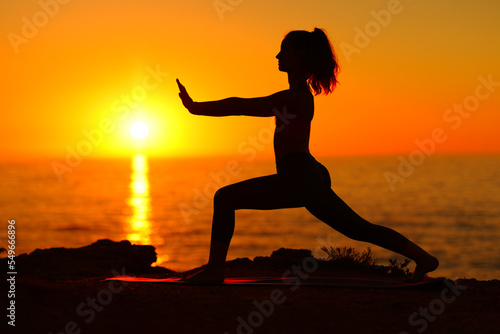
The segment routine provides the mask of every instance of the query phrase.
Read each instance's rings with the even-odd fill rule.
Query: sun
[[[133,123],[130,129],[130,132],[133,137],[137,139],[141,139],[145,138],[148,134],[149,133],[149,129],[147,125],[143,122],[142,121],[138,121],[134,123]]]

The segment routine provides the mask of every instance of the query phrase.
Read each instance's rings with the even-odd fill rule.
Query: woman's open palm
[[[176,79],[179,89],[179,96],[185,108],[189,110],[191,109],[193,105],[193,101],[192,99],[187,92],[185,87],[180,83],[179,79]]]

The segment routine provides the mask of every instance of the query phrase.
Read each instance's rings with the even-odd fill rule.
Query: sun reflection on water
[[[138,154],[133,157],[132,162],[132,168],[130,186],[130,194],[127,203],[132,210],[132,214],[128,220],[127,233],[127,239],[135,244],[150,245],[157,246],[163,244],[163,239],[159,237],[157,228],[155,228],[151,220],[151,200],[149,191],[148,170],[148,163],[146,155]],[[159,256],[156,264],[160,264],[162,260]]]

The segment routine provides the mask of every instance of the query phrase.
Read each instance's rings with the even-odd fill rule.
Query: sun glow
[[[149,133],[149,129],[147,125],[143,122],[142,121],[138,121],[134,123],[133,123],[130,129],[130,132],[133,137],[137,139],[141,139],[145,138],[148,134]]]

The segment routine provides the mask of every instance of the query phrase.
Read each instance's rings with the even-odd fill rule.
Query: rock
[[[230,267],[228,268],[241,266],[246,267],[251,267],[255,264],[250,259],[245,257],[246,258],[238,258],[228,261],[226,261],[226,267]]]
[[[154,246],[144,245],[133,245],[127,240],[116,242],[106,239],[102,239],[90,245],[79,248],[61,248],[37,249],[28,255],[24,253],[16,258],[16,268],[19,275],[31,277],[40,277],[56,279],[66,279],[86,277],[109,277],[115,274],[124,274],[131,275],[135,273],[153,272],[158,272],[158,268],[153,269],[150,265],[156,261],[156,254]],[[0,265],[6,266],[3,262],[8,259],[2,259]],[[166,272],[173,272],[170,270],[162,268]]]
[[[301,265],[304,259],[312,256],[311,251],[306,249],[292,249],[280,248],[272,253],[270,257],[254,257],[254,263],[262,265],[268,264],[280,267],[289,267],[293,265]]]

